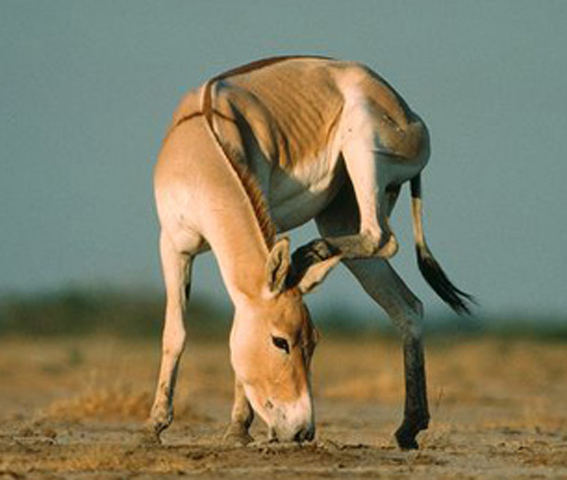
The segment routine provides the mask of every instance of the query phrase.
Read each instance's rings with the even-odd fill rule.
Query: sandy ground
[[[176,422],[163,436],[163,446],[141,446],[139,431],[150,407],[159,359],[159,341],[129,342],[113,338],[88,338],[35,340],[6,338],[0,340],[0,479],[46,478],[87,479],[137,478],[142,479],[190,477],[229,479],[400,478],[567,478],[567,343],[500,339],[432,340],[427,350],[432,425],[419,438],[422,448],[414,452],[400,452],[391,437],[400,419],[403,400],[400,346],[394,341],[375,338],[342,340],[334,338],[323,338],[314,360],[314,384],[317,409],[317,440],[304,446],[267,444],[265,427],[257,420],[252,431],[258,442],[246,447],[234,448],[218,444],[231,410],[232,380],[226,341],[190,341],[183,362],[176,399]]]

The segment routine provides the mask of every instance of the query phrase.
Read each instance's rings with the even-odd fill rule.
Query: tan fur
[[[218,75],[184,97],[174,115],[155,169],[155,192],[161,228],[161,250],[167,293],[166,321],[160,378],[151,417],[152,430],[157,434],[171,422],[173,387],[185,336],[182,315],[187,297],[181,294],[189,284],[191,260],[208,246],[213,250],[235,310],[230,342],[231,360],[236,376],[236,396],[228,437],[247,438],[253,408],[268,424],[272,435],[284,440],[313,438],[314,422],[308,371],[317,337],[301,296],[320,283],[340,259],[394,255],[398,245],[389,229],[387,199],[396,197],[401,184],[420,173],[428,158],[428,134],[422,122],[387,83],[364,65],[315,57],[284,57],[260,61]],[[300,272],[291,265],[288,239],[276,240],[276,230],[283,231],[320,216],[349,184],[353,185],[359,212],[359,232],[344,238],[329,239],[330,249],[305,250],[308,258]]]

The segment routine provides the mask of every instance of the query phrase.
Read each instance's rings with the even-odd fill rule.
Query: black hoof
[[[401,428],[396,431],[395,436],[397,442],[399,447],[403,450],[412,450],[419,449],[419,445],[416,440],[416,435]]]
[[[300,271],[307,269],[311,265],[324,261],[340,253],[329,244],[329,243],[322,239],[317,239],[297,249],[292,256],[292,261],[295,267]]]
[[[324,261],[339,254],[340,252],[323,239],[316,239],[298,248],[292,255],[292,263],[291,268],[286,280],[287,287],[293,287],[297,286],[307,271],[311,266]]]
[[[414,424],[409,424],[405,422],[401,425],[395,433],[395,437],[399,447],[403,450],[412,450],[419,449],[419,445],[416,439],[416,437],[419,432],[428,428],[428,420]]]

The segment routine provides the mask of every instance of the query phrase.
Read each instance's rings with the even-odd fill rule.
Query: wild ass
[[[384,80],[364,65],[318,57],[279,57],[256,62],[219,75],[185,96],[175,112],[155,169],[155,193],[161,229],[160,247],[167,298],[161,367],[156,395],[149,422],[151,431],[158,437],[173,419],[172,401],[179,360],[186,340],[182,316],[188,299],[192,261],[197,254],[212,248],[235,310],[230,339],[231,361],[235,374],[235,396],[231,421],[225,437],[228,441],[246,443],[251,439],[248,432],[255,412],[268,424],[271,439],[303,441],[313,439],[315,430],[309,371],[316,340],[315,331],[302,298],[341,260],[354,275],[368,294],[387,312],[403,337],[406,395],[404,419],[395,436],[401,449],[417,448],[416,435],[429,424],[421,329],[422,305],[386,260],[397,252],[397,242],[387,222],[403,183],[410,180],[414,232],[419,266],[429,284],[457,313],[467,312],[469,296],[452,285],[427,247],[422,226],[420,175],[429,158],[429,135],[423,122]],[[297,250],[290,259],[288,239],[276,239],[276,232],[285,232],[314,218],[322,236]]]

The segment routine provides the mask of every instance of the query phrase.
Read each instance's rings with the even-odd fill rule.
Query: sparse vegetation
[[[403,386],[400,344],[396,338],[323,338],[314,359],[314,393],[317,404],[318,433],[316,442],[300,445],[267,444],[265,426],[257,419],[252,430],[259,443],[237,449],[218,443],[230,415],[232,380],[226,339],[189,339],[180,375],[175,407],[176,423],[164,434],[163,445],[148,444],[141,433],[150,408],[159,359],[159,340],[141,338],[127,339],[104,334],[86,336],[26,338],[0,337],[0,478],[110,479],[121,478],[163,479],[184,476],[199,478],[295,479],[396,478],[564,478],[567,474],[567,415],[564,407],[567,394],[567,365],[564,361],[566,343],[511,338],[463,337],[441,337],[427,347],[432,423],[420,436],[422,449],[416,452],[402,452],[393,445],[392,434],[400,418]]]
[[[164,301],[162,295],[152,292],[141,292],[137,294],[118,291],[92,290],[71,290],[42,295],[24,296],[9,296],[0,301],[0,335],[17,334],[29,336],[47,336],[97,334],[107,334],[132,337],[150,337],[159,336],[162,328]],[[197,299],[191,301],[188,313],[192,320],[189,328],[204,334],[212,334],[222,328],[226,330],[229,313],[210,304],[201,302]]]
[[[138,338],[159,336],[162,328],[164,301],[162,294],[150,291],[135,293],[116,290],[83,290],[63,291],[40,295],[13,295],[0,298],[0,335],[51,336],[70,336],[90,334],[108,334],[117,336]],[[489,334],[496,337],[533,338],[561,341],[567,340],[567,318],[550,317],[543,314],[537,318],[518,315],[513,315],[484,318],[428,315],[425,324],[427,337],[431,339],[446,337],[470,337]],[[383,318],[379,320],[364,318],[348,309],[333,309],[314,312],[317,325],[324,334],[396,336],[396,332],[388,321]],[[230,308],[193,297],[189,303],[187,328],[194,335],[208,336],[225,335],[229,328],[231,316]]]

